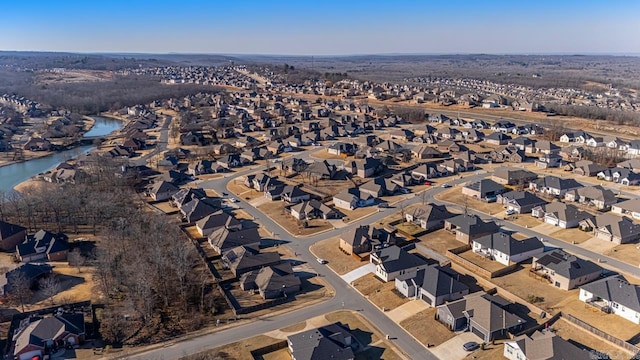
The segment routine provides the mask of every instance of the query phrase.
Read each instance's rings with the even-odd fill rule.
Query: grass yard
[[[634,266],[640,264],[640,246],[636,243],[632,243],[628,244],[623,244],[616,246],[612,249],[603,254]]]
[[[433,250],[441,254],[446,255],[447,250],[465,245],[463,243],[455,239],[455,235],[443,229],[439,229],[441,230],[434,231],[419,237],[420,244]]]
[[[578,298],[578,289],[568,291],[557,289],[543,279],[538,279],[528,274],[532,265],[527,264],[523,264],[521,269],[503,276],[491,279],[490,281],[517,296],[525,300],[531,295],[544,297],[544,299],[534,305],[547,310],[555,310],[551,313],[555,314],[557,310],[561,310],[563,304],[569,299]]]
[[[541,224],[543,222],[542,221],[534,217],[529,214],[520,214],[516,216],[518,217],[513,217],[508,220],[509,221],[520,226],[531,228]]]
[[[435,319],[436,308],[430,308],[414,315],[407,319],[400,322],[401,326],[418,340],[422,345],[431,344],[437,346],[454,337],[455,337],[455,333],[451,331],[444,325]]]
[[[458,205],[463,206],[467,203],[467,206],[478,211],[489,214],[495,214],[499,212],[504,210],[502,205],[497,203],[487,203],[471,197],[463,195],[461,186],[455,186],[436,195],[435,197],[437,200],[450,202]]]
[[[179,212],[179,208],[172,206],[171,205],[169,201],[165,201],[163,202],[156,203],[154,204],[150,204],[150,206],[154,207],[160,210],[166,214],[173,214]]]
[[[369,273],[353,282],[353,286],[370,300],[373,304],[382,309],[391,310],[410,301],[409,299],[404,297],[395,290],[395,282],[391,281],[386,283],[379,279],[373,274]]]
[[[549,235],[555,238],[566,242],[571,243],[579,244],[593,237],[593,233],[583,231],[577,228],[570,229],[562,229],[552,233]]]
[[[370,215],[379,211],[380,209],[374,206],[368,206],[370,207],[357,208],[353,210],[348,210],[339,208],[335,208],[345,215],[343,219],[344,222],[352,222]]]
[[[322,219],[316,219],[308,220],[308,227],[304,227],[302,221],[298,220],[286,211],[284,207],[285,203],[280,201],[269,201],[257,207],[262,213],[276,222],[291,234],[295,236],[307,236],[319,233],[333,228],[329,221]]]
[[[640,333],[640,325],[637,325],[614,314],[607,314],[579,300],[578,301],[577,294],[570,298],[560,309],[563,313],[568,313],[593,326],[611,335],[627,341],[633,338]]]
[[[461,257],[486,270],[491,272],[499,270],[505,267],[503,264],[497,262],[483,257],[477,254],[470,250],[457,254]]]
[[[397,230],[409,235],[414,236],[421,233],[425,231],[423,228],[412,223],[408,222],[403,222],[396,225],[395,226]]]
[[[339,237],[334,237],[329,239],[323,240],[314,244],[310,248],[311,252],[318,258],[326,259],[330,268],[339,275],[343,275],[357,268],[367,264],[367,261],[359,261],[351,256],[347,255],[339,249]]]
[[[619,348],[604,340],[574,325],[568,321],[561,318],[550,327],[557,333],[555,334],[566,340],[575,342],[579,346],[581,345],[589,349],[594,349],[606,353],[618,353]]]
[[[231,193],[238,197],[242,197],[244,199],[248,200],[252,200],[259,197],[264,196],[263,193],[257,191],[247,187],[243,184],[244,180],[244,176],[233,179],[227,185],[227,189]]]
[[[347,159],[350,157],[344,157],[340,155],[331,154],[327,151],[327,147],[317,151],[310,154],[311,157],[319,159]]]
[[[484,360],[488,360],[503,359],[504,347],[505,346],[501,343],[491,344],[486,345],[484,350],[478,350],[468,355],[465,359]]]

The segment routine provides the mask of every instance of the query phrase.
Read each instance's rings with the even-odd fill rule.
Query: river
[[[39,174],[47,171],[55,167],[60,163],[83,154],[96,147],[92,145],[83,145],[44,157],[10,165],[0,167],[0,191],[7,192],[13,191],[13,187]],[[106,135],[121,128],[123,123],[118,120],[97,116],[92,116],[95,120],[95,125],[83,136],[101,136]]]

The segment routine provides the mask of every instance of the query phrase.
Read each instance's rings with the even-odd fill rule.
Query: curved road
[[[274,237],[288,242],[287,246],[297,253],[297,257],[305,262],[335,289],[335,297],[324,302],[295,311],[264,319],[258,319],[246,325],[239,326],[219,332],[176,343],[171,346],[149,351],[129,358],[140,359],[173,359],[203,351],[284,327],[317,316],[336,310],[347,309],[360,311],[366,318],[384,334],[390,334],[395,344],[411,359],[436,359],[436,357],[383,313],[327,267],[317,263],[316,258],[308,249],[315,242],[339,235],[351,227],[375,223],[397,210],[393,208],[383,209],[365,218],[354,222],[345,227],[328,231],[312,236],[299,238],[290,234],[270,218],[238,196],[240,207],[273,233]],[[563,248],[567,251],[596,262],[600,261],[611,267],[632,275],[640,276],[640,269],[622,262],[534,231],[475,210],[468,211],[485,219],[491,219],[508,229],[520,232],[527,235],[543,238],[547,246]],[[227,191],[227,184],[236,177],[257,171],[257,166],[231,174],[229,177],[200,182],[199,186],[208,189],[212,189],[221,194]],[[434,200],[434,196],[445,189],[434,187],[426,190],[425,201],[461,209],[459,205],[443,201]],[[455,185],[488,177],[491,173],[480,172],[464,178],[453,178],[447,183]],[[422,201],[424,197],[411,193],[401,202],[406,206]],[[295,154],[296,157],[309,158],[309,153],[315,149]]]

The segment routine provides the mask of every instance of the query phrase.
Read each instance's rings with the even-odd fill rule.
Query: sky
[[[299,0],[69,0],[3,0],[0,9],[0,50],[86,52],[248,54],[313,55],[482,53],[493,54],[640,54],[640,1],[634,0],[511,0],[442,1],[424,0]]]

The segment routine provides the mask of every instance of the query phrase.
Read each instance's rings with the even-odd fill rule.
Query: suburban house
[[[484,138],[484,142],[495,145],[506,145],[512,138],[512,137],[501,132],[494,132]]]
[[[554,176],[546,176],[543,178],[537,179],[529,183],[529,189],[550,195],[557,196],[562,198],[569,191],[577,189],[584,186],[572,178],[561,178]]]
[[[580,360],[590,360],[595,358],[593,353],[581,347],[576,346],[573,342],[565,340],[551,331],[545,330],[539,330],[530,335],[522,335],[504,343],[503,356],[510,360],[559,360],[563,359]]]
[[[55,234],[44,230],[40,230],[32,235],[28,235],[26,239],[23,243],[16,246],[16,255],[21,262],[50,261],[63,261],[67,259],[67,255],[69,250],[69,246],[67,242],[67,236],[61,233]]]
[[[251,180],[249,187],[253,187],[256,190],[260,192],[264,192],[268,189],[272,188],[276,186],[280,186],[285,185],[281,181],[276,178],[272,177],[265,173],[261,173],[256,175]]]
[[[25,263],[7,272],[0,277],[0,297],[10,295],[15,290],[16,286],[22,285],[17,282],[23,279],[27,279],[30,287],[34,286],[42,278],[52,273],[52,266],[44,263]]]
[[[345,253],[349,255],[355,254],[359,255],[368,253],[379,248],[396,244],[397,239],[395,235],[385,230],[374,227],[370,225],[360,225],[362,226],[355,227],[341,234],[339,240],[339,248]]]
[[[327,151],[329,154],[336,155],[340,155],[344,154],[347,155],[351,155],[355,153],[356,147],[355,145],[351,143],[340,142],[336,142],[327,147]]]
[[[512,191],[497,195],[497,202],[505,206],[507,210],[511,210],[515,211],[520,214],[530,214],[533,208],[547,204],[547,202],[534,194],[530,192],[526,191]]]
[[[554,225],[565,229],[577,227],[581,221],[594,218],[591,214],[580,210],[575,206],[556,201],[545,205],[534,207],[531,212],[532,216],[541,219],[546,223]]]
[[[532,181],[538,178],[538,174],[527,170],[515,168],[505,167],[500,168],[496,169],[490,179],[502,185],[528,185]]]
[[[609,210],[612,205],[617,203],[617,199],[613,191],[606,189],[599,185],[594,186],[588,186],[569,191],[565,194],[564,199],[567,201],[572,201],[590,205],[599,210]]]
[[[465,295],[462,299],[444,304],[437,307],[436,319],[446,325],[453,331],[461,331],[466,329],[480,337],[484,343],[489,343],[495,339],[508,338],[510,333],[516,333],[520,331],[524,328],[527,321],[510,311],[511,303],[501,297],[494,295],[490,295],[483,292],[478,292],[473,294]]]
[[[444,226],[445,230],[455,233],[457,240],[469,245],[472,240],[499,231],[499,227],[494,221],[485,222],[476,215],[471,215],[463,214],[445,220]]]
[[[164,181],[159,181],[154,184],[150,189],[148,195],[155,201],[162,201],[170,199],[179,189],[177,186],[170,182]]]
[[[335,207],[342,209],[349,210],[353,210],[359,207],[364,207],[369,206],[374,204],[376,198],[369,193],[362,192],[357,188],[352,188],[346,189],[337,194],[333,196],[333,202]]]
[[[415,147],[411,150],[412,158],[418,160],[423,160],[428,159],[439,158],[443,157],[443,153],[438,150],[437,148],[424,144]]]
[[[319,201],[314,199],[310,199],[312,200],[303,201],[295,205],[290,208],[291,215],[295,218],[299,220],[308,219],[316,219],[314,218],[327,219],[334,218],[338,217],[338,212],[325,205]]]
[[[9,223],[4,221],[0,221],[0,246],[3,251],[14,251],[17,245],[21,243],[25,240],[27,233],[27,229],[19,225]]]
[[[229,230],[242,230],[242,223],[237,219],[233,216],[222,211],[223,210],[219,210],[201,219],[196,222],[196,229],[200,236],[204,237],[208,237],[212,232],[220,228],[225,228]]]
[[[361,160],[356,160],[351,162],[351,174],[356,175],[361,178],[368,178],[373,177],[379,173],[384,170],[384,166],[380,160],[369,157]]]
[[[411,298],[421,299],[433,307],[440,305],[447,301],[455,301],[469,294],[469,289],[466,285],[459,281],[460,275],[449,267],[441,267],[438,265],[433,265],[425,268],[398,276],[395,280],[395,288],[406,297]]]
[[[498,262],[506,266],[524,261],[544,252],[544,245],[538,238],[534,237],[521,240],[516,240],[509,234],[501,232],[497,232],[476,239],[472,241],[472,251],[479,255]]]
[[[225,268],[231,270],[235,277],[239,277],[242,274],[268,266],[280,264],[280,255],[276,252],[270,252],[260,253],[258,247],[240,246],[231,249],[222,254],[221,260]]]
[[[595,219],[594,233],[597,238],[617,244],[623,244],[635,242],[640,239],[640,224],[636,224],[629,218],[625,216],[619,216],[611,214],[600,214]]]
[[[428,260],[411,253],[404,249],[396,245],[392,245],[373,252],[370,255],[370,262],[376,266],[375,275],[383,281],[388,282],[393,280],[398,276],[438,263],[435,260],[429,259]]]
[[[311,195],[302,189],[300,186],[285,185],[281,194],[281,199],[291,204],[296,204],[310,199]]]
[[[420,165],[411,171],[411,175],[415,180],[420,181],[424,181],[424,180],[436,177],[443,175],[439,170],[437,164],[433,163],[425,163]]]
[[[174,194],[171,198],[171,204],[179,209],[186,204],[191,201],[195,199],[202,199],[207,197],[205,190],[201,188],[187,188],[185,189],[181,189]]]
[[[388,179],[383,177],[378,177],[361,185],[360,185],[359,189],[361,193],[369,194],[374,197],[378,198],[384,196],[392,195],[400,190],[400,186],[395,183],[392,179]]]
[[[63,349],[67,346],[72,346],[79,345],[85,340],[85,331],[84,314],[80,313],[56,313],[55,315],[49,316],[31,316],[21,320],[13,335],[12,344],[12,353],[14,358],[19,360],[34,359],[44,359],[46,355],[52,354],[59,349]]]
[[[631,216],[634,219],[640,220],[640,199],[631,199],[612,205],[611,210],[612,213]]]
[[[450,213],[444,205],[426,204],[417,207],[411,212],[405,213],[406,221],[413,223],[427,230],[431,231],[443,228],[445,220],[455,216],[457,214]]]
[[[184,221],[188,223],[194,223],[220,210],[221,206],[219,199],[207,198],[203,198],[201,199],[194,199],[187,203],[183,205],[180,209],[181,214]]]
[[[545,140],[540,140],[535,143],[535,152],[540,153],[547,155],[552,154],[558,154],[561,149],[561,147],[549,141]]]
[[[487,200],[492,199],[496,199],[498,195],[506,191],[506,188],[502,185],[490,179],[484,179],[465,185],[462,189],[462,194],[468,196],[480,199]]]
[[[570,290],[595,280],[599,278],[603,270],[599,265],[588,260],[583,259],[567,253],[560,249],[555,249],[533,257],[531,269],[532,272],[548,280],[552,286],[565,290]]]
[[[300,291],[301,287],[301,281],[294,273],[290,263],[281,263],[281,264],[263,267],[257,270],[250,271],[242,274],[239,280],[241,289],[246,291],[251,290],[258,291],[263,299],[272,299],[290,296]]]
[[[208,242],[215,251],[221,254],[232,248],[239,246],[257,246],[261,243],[261,238],[258,232],[257,228],[248,228],[235,231],[222,227],[213,231],[208,237]]]
[[[360,347],[356,338],[352,334],[348,325],[337,322],[332,324],[298,333],[287,337],[288,348],[293,360],[318,360],[322,359],[351,360],[355,359],[354,350],[358,350]]]
[[[574,168],[573,172],[578,175],[585,176],[597,176],[601,172],[607,170],[607,168],[601,165],[594,163],[589,160],[579,160],[574,163]]]
[[[591,305],[605,312],[615,314],[636,324],[640,324],[640,286],[631,284],[621,275],[615,275],[586,284],[580,287],[579,300]]]

